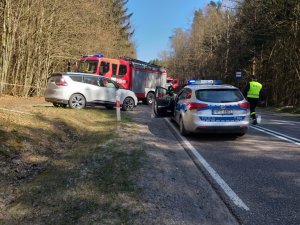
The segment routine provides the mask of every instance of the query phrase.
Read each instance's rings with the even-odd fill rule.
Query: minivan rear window
[[[241,92],[237,89],[202,89],[204,90],[199,90],[195,92],[196,96],[197,99],[201,101],[207,102],[218,103],[235,102],[242,101],[244,98]]]
[[[61,80],[62,76],[60,75],[53,75],[48,79],[48,83],[59,82]]]
[[[82,82],[82,76],[74,75],[69,75],[70,78],[74,81],[78,82]]]

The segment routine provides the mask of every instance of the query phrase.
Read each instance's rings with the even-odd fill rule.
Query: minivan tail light
[[[193,110],[203,108],[205,108],[209,105],[201,103],[199,103],[191,102],[187,104],[187,106],[189,110]]]
[[[237,105],[241,108],[245,108],[246,109],[250,108],[250,103],[248,102],[244,102]]]
[[[64,78],[60,78],[60,80],[55,82],[56,85],[59,86],[67,86],[68,85],[66,81],[65,82]]]

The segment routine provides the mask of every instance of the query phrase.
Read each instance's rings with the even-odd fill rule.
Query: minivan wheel
[[[70,97],[69,102],[69,104],[70,108],[75,109],[81,109],[85,107],[86,103],[85,97],[83,95],[79,94],[74,94]]]
[[[188,135],[188,133],[185,128],[184,125],[182,117],[180,117],[179,124],[180,133],[184,136]]]
[[[133,110],[133,109],[135,105],[134,99],[130,97],[126,97],[123,102],[122,107],[123,110],[125,111],[129,111]]]
[[[149,92],[147,95],[147,103],[148,105],[152,105],[154,101],[155,96],[153,92]]]

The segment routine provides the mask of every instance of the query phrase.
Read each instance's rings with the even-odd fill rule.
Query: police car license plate
[[[232,115],[233,114],[233,110],[229,109],[214,109],[212,112],[213,115]]]

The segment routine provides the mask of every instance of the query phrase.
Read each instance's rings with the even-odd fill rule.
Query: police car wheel
[[[158,117],[159,117],[158,111],[158,107],[157,102],[158,101],[154,100],[153,107],[153,111],[155,116]]]
[[[182,117],[180,117],[179,124],[180,133],[184,136],[188,135],[188,133],[185,128],[184,125],[184,123]]]

